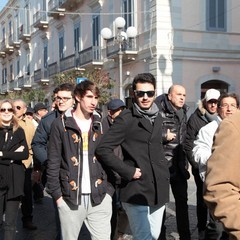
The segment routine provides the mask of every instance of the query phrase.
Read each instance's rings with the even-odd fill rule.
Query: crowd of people
[[[215,240],[240,239],[239,212],[238,206],[240,187],[238,172],[238,148],[240,119],[238,96],[234,93],[221,93],[215,89],[207,90],[203,99],[199,101],[197,108],[189,118],[187,114],[189,108],[186,104],[186,89],[180,85],[172,85],[168,92],[156,97],[156,80],[151,73],[142,73],[135,76],[132,83],[133,97],[132,105],[129,109],[121,99],[111,99],[107,105],[107,115],[104,119],[97,108],[100,95],[100,91],[96,84],[87,79],[77,84],[63,83],[53,90],[53,102],[51,107],[39,102],[32,109],[23,99],[5,100],[0,101],[0,227],[4,232],[4,240],[15,240],[16,222],[19,206],[21,206],[23,228],[34,231],[38,228],[34,223],[33,204],[42,200],[45,190],[52,196],[57,229],[56,240],[84,240],[87,232],[88,239],[101,240],[120,240],[123,234],[118,223],[122,221],[129,226],[134,240],[167,240],[165,221],[170,187],[175,200],[177,230],[180,240],[191,240],[188,211],[188,181],[190,177],[189,164],[196,184],[196,212],[199,240]]]

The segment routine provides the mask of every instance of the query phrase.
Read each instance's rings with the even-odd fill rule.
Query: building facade
[[[240,88],[240,64],[239,60],[240,52],[240,27],[238,23],[240,4],[238,0],[199,0],[193,1],[181,0],[89,0],[9,0],[6,6],[0,13],[0,91],[2,95],[10,91],[31,91],[31,89],[43,89],[46,93],[46,101],[50,99],[54,83],[53,78],[55,74],[72,70],[80,71],[97,68],[107,71],[115,82],[115,87],[111,90],[114,97],[119,97],[119,88],[122,88],[123,96],[127,101],[131,93],[131,82],[136,74],[142,72],[150,72],[157,78],[157,95],[161,94],[167,91],[172,84],[181,84],[187,88],[187,102],[193,111],[197,102],[204,94],[207,89],[213,87],[226,92],[239,92]],[[119,55],[119,45],[114,37],[117,33],[115,26],[115,19],[120,16],[127,21],[123,31],[126,31],[129,26],[135,26],[138,35],[121,45],[123,52],[121,66]],[[110,28],[114,36],[106,41],[101,36],[101,30],[106,27]],[[119,68],[122,74],[121,78]]]

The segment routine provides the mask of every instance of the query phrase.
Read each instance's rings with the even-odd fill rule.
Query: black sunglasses
[[[146,93],[148,97],[153,97],[155,95],[155,91],[138,91],[136,90],[134,91],[137,97],[144,97],[144,96]]]
[[[15,111],[12,109],[14,108],[1,108],[0,111],[3,112],[7,112],[5,111],[11,112]]]

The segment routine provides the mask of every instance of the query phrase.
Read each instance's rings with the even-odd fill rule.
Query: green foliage
[[[111,99],[111,94],[109,90],[113,88],[114,86],[114,81],[110,78],[109,73],[106,72],[100,69],[93,69],[95,70],[91,70],[82,72],[74,70],[69,71],[60,73],[55,75],[53,78],[55,83],[55,85],[59,85],[63,83],[69,83],[76,84],[76,78],[80,77],[84,77],[87,78],[96,84],[100,90],[100,96],[99,102],[100,104],[104,104],[109,101],[110,97]]]
[[[0,98],[1,100],[6,99],[13,99],[11,100],[18,99],[23,99],[27,104],[31,103],[31,101],[39,102],[43,102],[43,101],[45,97],[45,92],[41,89],[30,89],[32,90],[20,91],[8,92],[8,93],[4,95],[0,95]]]

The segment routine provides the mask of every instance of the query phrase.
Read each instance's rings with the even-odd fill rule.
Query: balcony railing
[[[27,76],[22,76],[18,78],[18,87],[21,88],[27,88],[32,87],[31,76],[25,75]]]
[[[129,39],[128,43],[123,43],[122,46],[122,51],[126,54],[137,54],[138,49],[137,48],[136,39]],[[110,38],[112,39],[107,40],[107,49],[106,47],[107,54],[106,52],[108,58],[114,55],[117,55],[119,51],[119,44],[116,43],[114,38]]]
[[[48,8],[49,12],[48,15],[55,18],[60,18],[58,17],[64,16],[65,10],[65,8],[61,8],[61,5],[66,1],[62,0],[50,0],[48,3]]]
[[[47,12],[43,11],[37,11],[33,16],[33,26],[36,28],[44,29],[48,28],[48,23]]]
[[[34,72],[34,82],[49,82],[49,73],[47,68],[43,68],[45,69],[39,69],[35,71]]]
[[[71,55],[60,60],[60,72],[65,71],[70,69],[74,69],[76,66],[76,58],[74,53],[73,55]]]
[[[58,67],[58,66],[57,62],[55,62],[53,63],[48,65],[48,71],[49,77],[53,75],[58,73],[59,72]]]
[[[103,63],[102,50],[100,46],[93,46],[86,49],[85,49],[79,53],[79,66],[83,66],[87,64],[98,65]]]
[[[27,42],[30,41],[30,32],[28,28],[27,30],[27,26],[26,28],[24,24],[22,25],[18,28],[18,39],[20,39]]]

